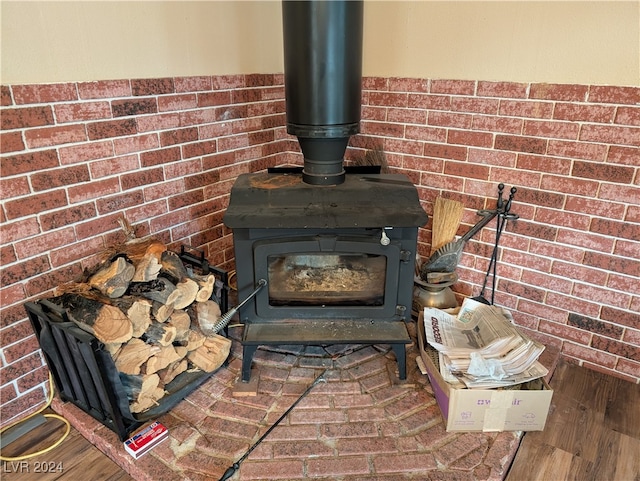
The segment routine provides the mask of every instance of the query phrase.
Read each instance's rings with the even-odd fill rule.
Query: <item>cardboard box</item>
[[[427,369],[427,374],[445,422],[447,431],[540,431],[544,429],[553,393],[548,384],[542,378],[521,385],[521,389],[477,389],[455,388],[444,380],[439,371],[437,351],[426,342],[423,313],[420,313],[418,320],[418,341],[421,357]]]

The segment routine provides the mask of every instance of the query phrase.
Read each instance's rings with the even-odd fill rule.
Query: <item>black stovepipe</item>
[[[321,0],[301,1],[283,0],[282,5],[284,51],[284,71],[287,132],[298,137],[304,158],[303,180],[307,183],[318,185],[335,185],[344,182],[345,172],[343,167],[344,155],[350,136],[359,132],[361,113],[363,22],[363,0],[343,0],[329,1]]]

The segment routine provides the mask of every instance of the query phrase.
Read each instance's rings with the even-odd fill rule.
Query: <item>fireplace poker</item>
[[[248,296],[239,304],[235,307],[231,309],[220,317],[212,329],[213,333],[217,333],[226,327],[238,310],[243,306],[259,292],[268,282],[264,279],[260,279],[258,282],[258,287]]]
[[[300,396],[269,428],[245,453],[241,458],[225,471],[219,481],[225,481],[232,477],[239,468],[240,465],[250,454],[271,432],[296,406],[319,382],[326,382],[324,376],[328,369],[325,369],[313,382]]]

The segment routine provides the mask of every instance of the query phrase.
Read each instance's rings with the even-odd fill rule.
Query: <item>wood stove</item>
[[[232,188],[230,205],[225,215],[225,224],[233,229],[239,299],[245,299],[255,290],[260,279],[266,280],[266,285],[239,313],[244,324],[242,380],[249,381],[252,356],[259,345],[298,344],[391,344],[397,357],[401,379],[405,376],[404,345],[411,342],[405,324],[411,313],[417,230],[427,219],[420,205],[415,187],[403,175],[383,174],[346,174],[345,183],[333,186],[313,186],[303,182],[301,173],[268,172],[241,175]]]
[[[363,16],[363,1],[282,1],[287,132],[298,137],[304,159],[304,167],[240,175],[234,185],[223,223],[233,230],[239,302],[258,292],[239,311],[244,326],[242,380],[250,380],[252,358],[259,345],[390,344],[396,355],[401,379],[406,377],[405,345],[411,341],[404,321],[410,318],[418,227],[427,223],[427,217],[420,204],[415,186],[403,175],[348,170],[344,166],[344,155],[350,136],[359,132],[361,101],[361,81]]]

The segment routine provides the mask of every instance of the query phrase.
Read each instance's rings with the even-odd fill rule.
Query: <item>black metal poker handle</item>
[[[300,396],[275,422],[245,453],[240,459],[227,469],[219,481],[224,481],[231,478],[239,468],[240,465],[250,454],[271,432],[297,405],[319,382],[326,382],[324,376],[327,371],[326,368],[314,381]]]

